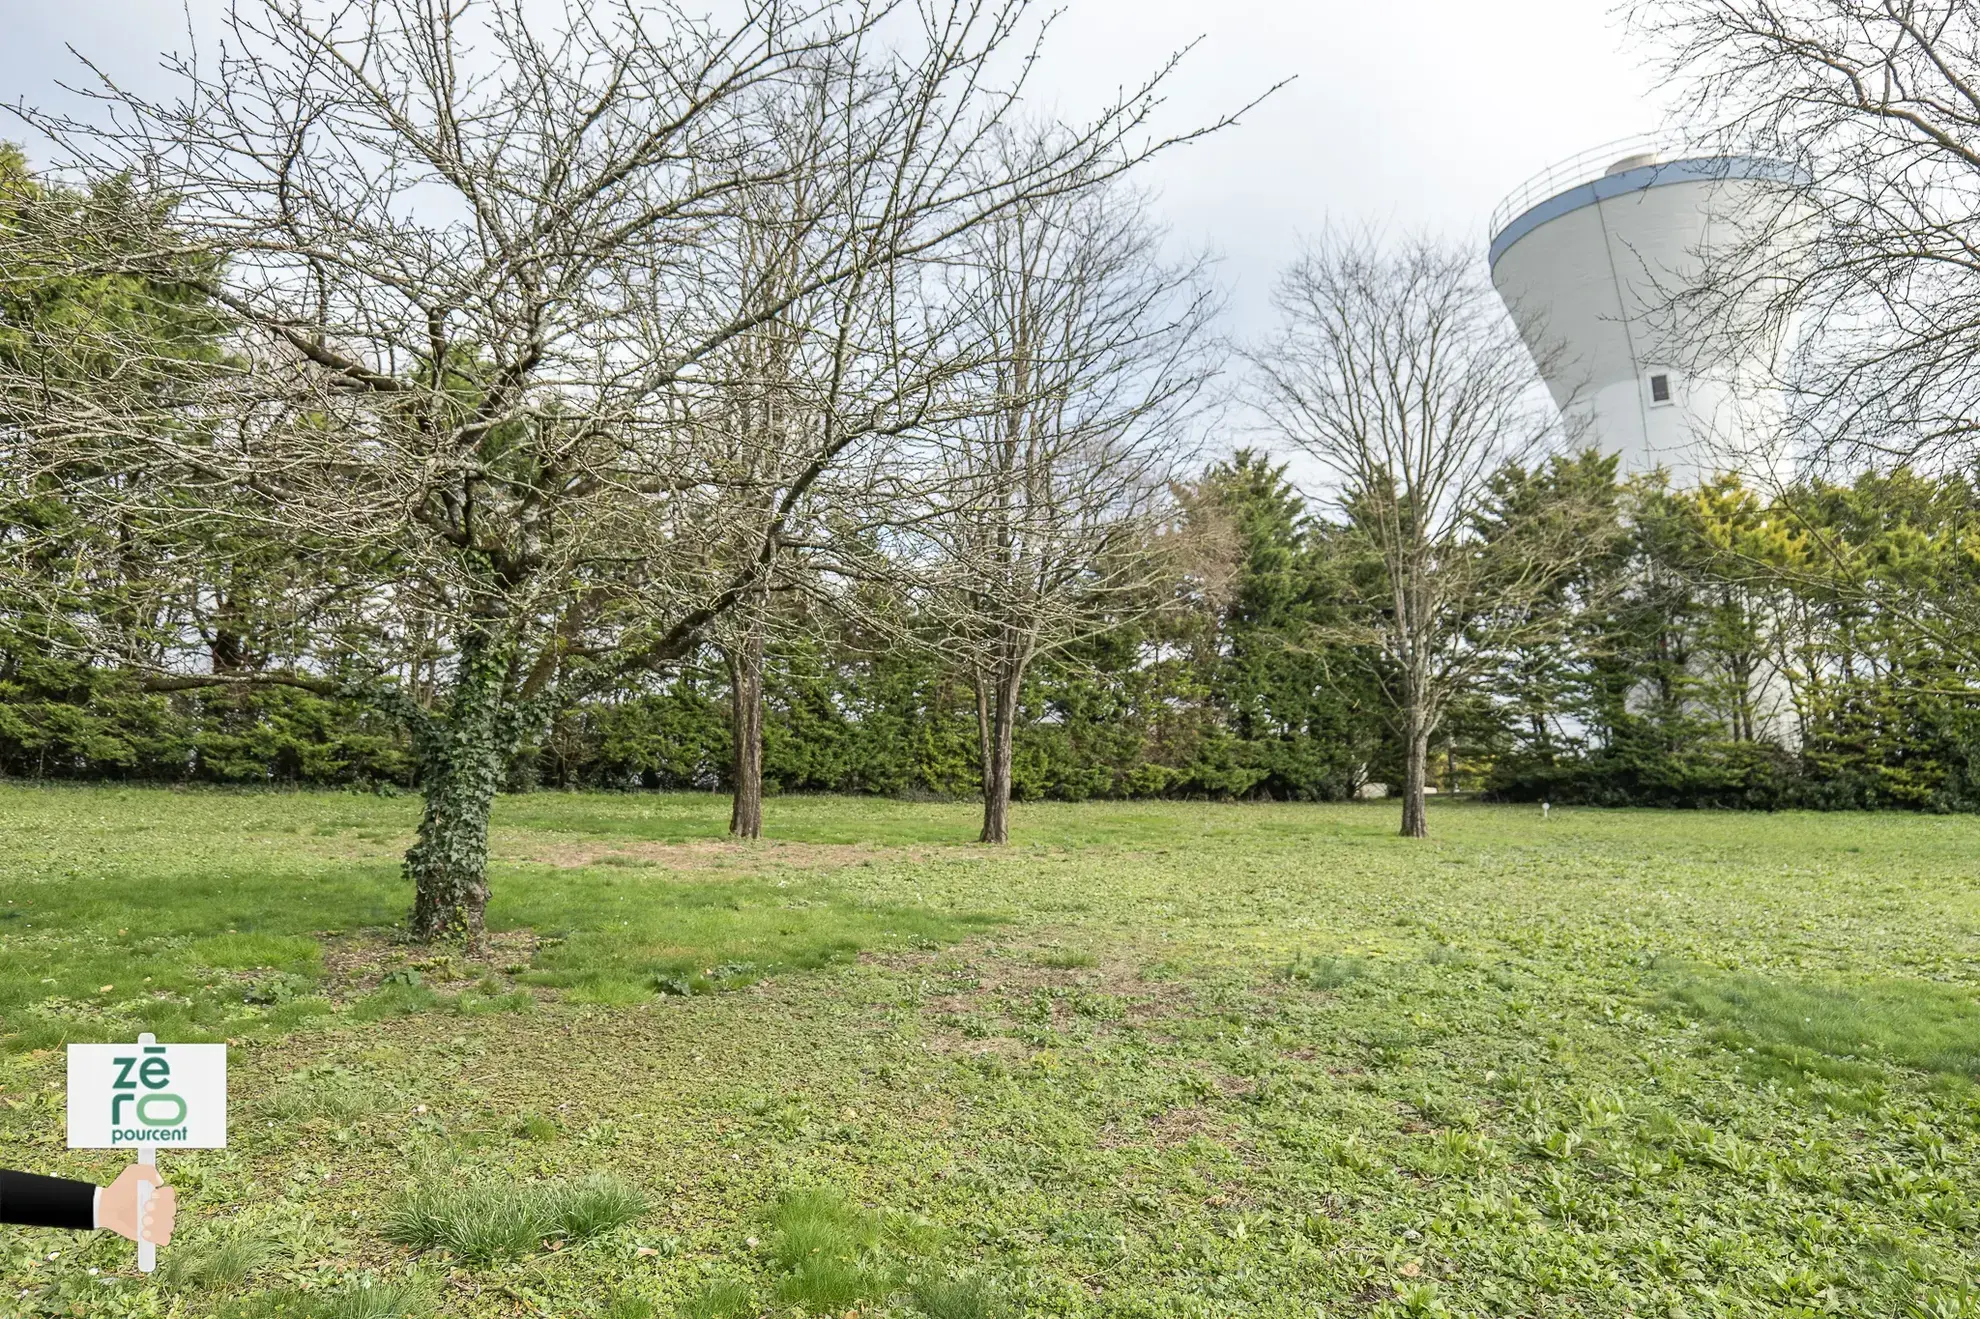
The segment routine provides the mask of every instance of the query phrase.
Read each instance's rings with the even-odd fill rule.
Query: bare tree
[[[1261,385],[1260,407],[1268,427],[1317,461],[1374,571],[1358,587],[1364,620],[1330,639],[1377,648],[1406,758],[1401,834],[1425,837],[1428,745],[1454,700],[1492,670],[1506,649],[1552,623],[1553,611],[1538,608],[1574,570],[1582,553],[1575,518],[1502,520],[1494,517],[1494,475],[1541,452],[1558,436],[1558,415],[1536,385],[1533,362],[1470,252],[1417,238],[1386,251],[1372,237],[1334,235],[1322,240],[1285,273],[1275,296],[1283,327],[1253,358]]]
[[[949,248],[886,259],[903,236],[877,227],[854,237],[868,247],[845,279],[822,284],[815,275],[820,263],[845,262],[848,224],[819,219],[853,214],[891,183],[892,160],[875,151],[836,174],[811,170],[785,172],[739,193],[730,270],[716,272],[710,283],[734,280],[738,302],[767,307],[766,315],[722,345],[684,387],[701,451],[719,472],[690,539],[706,548],[705,581],[734,596],[708,630],[730,679],[733,803],[730,833],[748,839],[761,834],[764,676],[767,640],[794,612],[775,603],[795,594],[829,598],[831,580],[872,572],[872,562],[850,538],[873,532],[894,502],[882,497],[889,453],[902,435],[953,418],[958,408],[951,382],[967,367],[926,288]],[[815,133],[810,116],[780,116],[794,156],[804,156]],[[663,618],[673,599],[655,601]]]
[[[1971,463],[1980,433],[1980,10],[1969,0],[1639,0],[1629,9],[1636,28],[1664,51],[1671,77],[1687,93],[1684,115],[1733,150],[1786,159],[1803,167],[1805,184],[1734,242],[1715,239],[1708,277],[1678,308],[1690,327],[1716,327],[1719,336],[1788,335],[1798,347],[1764,387],[1786,390],[1789,434],[1829,459]],[[1692,334],[1708,352],[1725,346]]]
[[[972,370],[965,383],[975,415],[938,433],[930,498],[915,528],[932,552],[930,601],[943,625],[940,644],[971,674],[977,704],[985,843],[1008,841],[1014,735],[1025,674],[1037,658],[1065,650],[1145,607],[1165,569],[1148,551],[1166,511],[1170,483],[1189,448],[1190,423],[1220,366],[1209,330],[1218,305],[1202,262],[1168,263],[1160,256],[1161,235],[1144,220],[1145,199],[1101,181],[1084,190],[1014,206],[972,234],[950,289]],[[1047,136],[1007,147],[1008,166],[1061,149]]]
[[[406,865],[417,937],[479,936],[486,901],[487,816],[511,747],[548,706],[573,656],[604,661],[616,647],[675,654],[761,585],[791,510],[844,448],[821,442],[784,484],[754,552],[715,584],[691,535],[726,475],[700,445],[692,383],[721,348],[810,295],[939,251],[978,224],[1131,166],[1168,142],[1144,131],[1163,72],[1011,170],[985,169],[986,153],[1022,89],[993,79],[1029,29],[1026,0],[938,8],[887,0],[746,0],[723,28],[668,3],[573,4],[547,27],[512,0],[374,0],[359,4],[266,0],[232,9],[221,48],[178,64],[180,98],[154,101],[102,80],[100,121],[27,114],[79,177],[129,176],[177,202],[171,220],[114,247],[119,270],[220,255],[200,292],[227,317],[229,357],[206,372],[193,426],[158,427],[143,398],[45,390],[25,432],[42,468],[118,464],[158,517],[215,509],[266,538],[303,540],[379,569],[372,604],[445,647],[424,689],[368,683],[409,720],[423,763],[425,811]],[[751,187],[801,174],[829,181],[829,201],[792,217],[782,238],[802,259],[782,292],[720,278],[740,196]],[[170,681],[213,685],[251,679],[195,665]],[[283,678],[328,687],[338,675],[304,669]]]

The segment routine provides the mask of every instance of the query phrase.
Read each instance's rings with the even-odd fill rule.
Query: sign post
[[[139,1231],[137,1246],[138,1269],[143,1273],[154,1272],[156,1261],[156,1243],[150,1240],[144,1230],[146,1214],[152,1195],[152,1185],[141,1180],[137,1186],[137,1220]],[[155,1147],[148,1142],[137,1145],[136,1161],[139,1165],[155,1169],[156,1160]],[[141,1040],[147,1037],[140,1035]]]
[[[135,1148],[137,1164],[154,1168],[157,1148],[224,1148],[226,1144],[226,1046],[221,1044],[159,1045],[151,1033],[143,1033],[135,1045],[69,1045],[68,1052],[67,1131],[69,1148]],[[139,1269],[147,1273],[155,1268],[156,1245],[143,1237],[144,1213],[153,1193],[149,1183],[138,1185]]]

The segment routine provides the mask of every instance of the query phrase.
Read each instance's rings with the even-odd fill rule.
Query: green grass
[[[480,995],[450,995],[414,978],[335,1006],[316,994],[328,940],[366,930],[389,936],[407,905],[397,863],[417,821],[417,802],[350,795],[0,787],[0,805],[15,828],[0,836],[0,931],[10,954],[0,961],[0,1044],[17,1051],[131,1036],[140,1028],[188,1042],[290,1032],[314,1018],[344,1013],[365,1022],[441,1007],[465,1013],[528,1010],[533,1000],[518,986],[556,987],[582,1002],[621,1007],[667,992],[702,993],[740,988],[766,974],[831,966],[871,948],[950,942],[994,923],[994,916],[856,894],[834,880],[858,860],[833,856],[825,866],[779,864],[773,845],[739,858],[749,864],[681,870],[608,852],[575,865],[497,859],[491,928],[531,930],[542,938],[536,955],[514,979]],[[561,844],[566,833],[623,834],[662,845],[721,837],[721,821],[698,799],[667,799],[704,809],[655,813],[646,799],[558,797],[562,812],[545,812],[546,798],[505,800],[497,818],[498,836]]]
[[[1535,811],[1434,803],[1429,842],[1396,839],[1393,806],[1019,805],[1009,850],[979,848],[971,805],[777,798],[762,844],[722,845],[727,802],[714,797],[530,795],[498,804],[488,955],[435,955],[389,937],[407,902],[396,868],[417,803],[346,795],[0,787],[0,883],[0,1144],[16,1164],[108,1179],[116,1156],[61,1148],[61,1042],[162,1025],[169,1038],[230,1037],[230,1147],[163,1157],[185,1209],[159,1275],[137,1278],[126,1242],[27,1230],[0,1236],[0,1313],[142,1319],[507,1319],[527,1315],[951,1319],[1485,1315],[1980,1316],[1980,821],[1948,817]]]
[[[434,1312],[434,1288],[421,1282],[372,1282],[368,1279],[316,1290],[286,1288],[260,1294],[250,1300],[234,1302],[221,1312],[228,1319],[420,1319]]]
[[[225,1289],[237,1285],[268,1262],[275,1252],[274,1244],[250,1236],[230,1235],[202,1243],[182,1243],[179,1249],[166,1252],[159,1280],[166,1288],[212,1290]]]
[[[1297,955],[1284,972],[1286,980],[1305,988],[1319,990],[1338,989],[1368,974],[1371,966],[1366,958],[1330,956],[1308,957]]]
[[[709,1282],[698,1288],[678,1305],[674,1312],[676,1319],[742,1319],[755,1311],[755,1295],[747,1285],[732,1279]]]
[[[957,1278],[938,1278],[919,1283],[911,1290],[914,1306],[929,1319],[1001,1319],[1011,1313],[1009,1304],[994,1283],[981,1275],[967,1274]]]
[[[770,1256],[777,1273],[776,1298],[811,1313],[835,1313],[891,1291],[893,1281],[875,1251],[881,1240],[880,1222],[874,1214],[850,1203],[843,1194],[826,1188],[787,1193],[770,1214]]]

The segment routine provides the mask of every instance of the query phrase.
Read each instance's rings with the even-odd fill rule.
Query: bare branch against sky
[[[1177,126],[1196,122],[1290,76],[1297,81],[1246,119],[1245,131],[1160,163],[1147,176],[1179,252],[1211,245],[1223,255],[1222,276],[1232,287],[1231,328],[1247,334],[1271,324],[1269,296],[1276,274],[1326,222],[1363,221],[1462,236],[1478,232],[1489,209],[1509,187],[1548,164],[1595,144],[1655,128],[1663,119],[1644,54],[1630,49],[1605,0],[1423,0],[1405,5],[1368,5],[1338,0],[1067,0],[1031,90],[1033,109],[1077,116],[1177,49],[1201,38],[1185,78],[1169,89],[1164,113]],[[0,50],[0,100],[59,106],[58,81],[76,82],[81,71],[68,46],[86,50],[122,81],[157,89],[159,52],[185,49],[188,13],[195,29],[210,35],[226,10],[217,0],[69,0],[61,5],[14,5]]]

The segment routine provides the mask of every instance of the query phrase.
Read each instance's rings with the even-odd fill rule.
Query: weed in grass
[[[1080,949],[1053,947],[1036,950],[1030,959],[1034,964],[1044,968],[1066,970],[1095,967],[1098,960],[1094,953]]]
[[[779,1300],[812,1310],[842,1310],[863,1300],[883,1295],[891,1288],[888,1273],[872,1253],[881,1235],[877,1217],[853,1204],[840,1193],[825,1188],[788,1193],[771,1212],[772,1258],[782,1274],[776,1286]]]
[[[1325,956],[1309,958],[1297,954],[1292,963],[1283,970],[1283,978],[1300,987],[1315,990],[1330,990],[1340,988],[1369,974],[1370,969],[1366,959],[1357,957]]]
[[[540,1193],[527,1186],[483,1184],[466,1186],[430,1185],[404,1194],[389,1210],[382,1229],[387,1239],[418,1249],[444,1248],[468,1263],[483,1264],[536,1251],[551,1228],[542,1206]]]
[[[1497,1156],[1493,1143],[1488,1139],[1464,1130],[1443,1130],[1432,1137],[1429,1149],[1419,1162],[1421,1170],[1435,1174],[1458,1175],[1472,1172],[1493,1163]]]
[[[452,954],[441,954],[416,963],[417,969],[433,982],[444,984],[452,983],[467,978],[470,973],[462,959]]]
[[[402,1195],[388,1213],[383,1230],[388,1239],[419,1249],[443,1248],[469,1263],[485,1264],[534,1252],[545,1240],[581,1241],[635,1220],[648,1209],[644,1197],[622,1180],[602,1174],[578,1181],[541,1184],[429,1184]]]
[[[276,1247],[272,1242],[244,1234],[231,1234],[200,1242],[183,1242],[166,1252],[159,1271],[161,1284],[172,1290],[223,1290],[236,1286],[275,1255]]]
[[[1420,1034],[1409,1026],[1384,1023],[1375,1026],[1366,1033],[1366,1044],[1371,1064],[1384,1070],[1398,1070],[1410,1066],[1416,1059]]]
[[[919,1282],[911,1288],[910,1294],[916,1308],[929,1319],[1003,1319],[1013,1311],[1001,1288],[982,1274],[966,1274],[958,1277],[947,1277]]]
[[[607,1006],[627,1006],[645,1001],[652,996],[652,990],[636,982],[627,979],[605,978],[579,984],[568,990],[564,996],[573,1002]]]
[[[241,990],[242,1002],[249,1005],[270,1006],[284,1005],[307,996],[314,986],[314,978],[286,972],[272,972],[249,981]]]
[[[462,1015],[469,1016],[508,1012],[530,1012],[537,1006],[534,994],[527,987],[489,995],[475,991],[464,992],[454,1000],[454,1009]]]
[[[543,1191],[545,1214],[555,1232],[569,1241],[584,1240],[634,1221],[649,1210],[648,1202],[639,1191],[621,1179],[605,1174],[595,1174],[578,1182],[553,1184]]]
[[[654,1319],[658,1309],[649,1299],[629,1293],[614,1297],[605,1307],[601,1314],[601,1319]]]
[[[1904,1319],[1980,1319],[1980,1288],[1963,1281],[1955,1285],[1930,1289],[1908,1301],[1903,1313]]]
[[[665,973],[655,977],[654,986],[659,993],[674,996],[687,996],[726,992],[746,987],[760,979],[761,975],[755,963],[742,961],[724,963],[696,972]]]
[[[1450,1313],[1441,1298],[1435,1283],[1418,1283],[1404,1286],[1398,1289],[1395,1300],[1388,1309],[1388,1313],[1413,1319],[1442,1319]]]
[[[383,1282],[367,1279],[318,1290],[287,1289],[257,1294],[220,1309],[218,1319],[428,1319],[434,1312],[436,1289],[429,1280],[417,1277],[407,1282]]]
[[[1365,1176],[1375,1174],[1382,1166],[1382,1159],[1366,1145],[1359,1132],[1354,1132],[1342,1138],[1323,1140],[1319,1147],[1323,1158],[1346,1170]]]
[[[312,1019],[333,1015],[337,1009],[328,999],[318,996],[310,996],[283,1003],[275,1007],[262,1018],[260,1025],[272,1031],[283,1032],[295,1030]]]
[[[552,1119],[540,1113],[532,1111],[520,1115],[511,1126],[511,1133],[516,1139],[543,1142],[556,1140],[561,1131]]]
[[[277,1084],[265,1107],[268,1116],[278,1121],[289,1122],[323,1119],[345,1122],[376,1112],[391,1099],[383,1087],[362,1078],[344,1066],[318,1065],[293,1073]]]
[[[353,1005],[350,1016],[360,1021],[371,1021],[423,1012],[432,1008],[440,1001],[434,991],[421,984],[398,982],[381,984],[379,988]]]
[[[758,1311],[753,1292],[740,1281],[720,1279],[706,1283],[677,1306],[674,1319],[746,1319]]]

